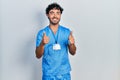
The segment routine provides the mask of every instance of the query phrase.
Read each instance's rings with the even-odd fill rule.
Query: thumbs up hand
[[[75,43],[74,38],[72,34],[72,30],[70,33],[69,40],[70,44],[74,44]]]
[[[76,53],[76,49],[74,37],[73,38],[72,32],[70,32],[69,41],[69,45],[68,46],[70,54],[73,55]]]
[[[48,43],[49,41],[49,37],[47,36],[45,32],[43,34],[42,42],[44,45]]]

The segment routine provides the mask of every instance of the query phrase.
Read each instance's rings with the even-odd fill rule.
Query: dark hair
[[[50,3],[46,9],[46,14],[50,14],[49,13],[50,10],[55,8],[56,9],[60,10],[61,14],[62,14],[63,9],[59,4],[55,3],[51,3],[51,5]]]

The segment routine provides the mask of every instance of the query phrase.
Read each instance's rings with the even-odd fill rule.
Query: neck
[[[54,33],[55,35],[58,29],[59,25],[60,24],[55,25],[50,24],[49,26]]]

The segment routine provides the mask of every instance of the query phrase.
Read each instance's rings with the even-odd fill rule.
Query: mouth
[[[58,20],[58,18],[53,18],[53,20]]]
[[[54,21],[58,21],[58,18],[53,18],[52,20]]]

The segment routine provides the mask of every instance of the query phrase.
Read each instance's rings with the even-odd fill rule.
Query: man
[[[48,6],[46,9],[46,14],[49,20],[49,25],[47,26],[43,29],[38,32],[36,42],[36,56],[37,58],[41,58],[42,56],[42,71],[43,73],[42,80],[71,80],[71,78],[70,74],[71,68],[68,55],[68,50],[71,55],[75,55],[76,51],[76,48],[74,38],[71,31],[67,28],[64,27],[60,25],[59,24],[61,17],[61,16],[63,9],[60,5],[56,3],[53,3],[49,5]]]

